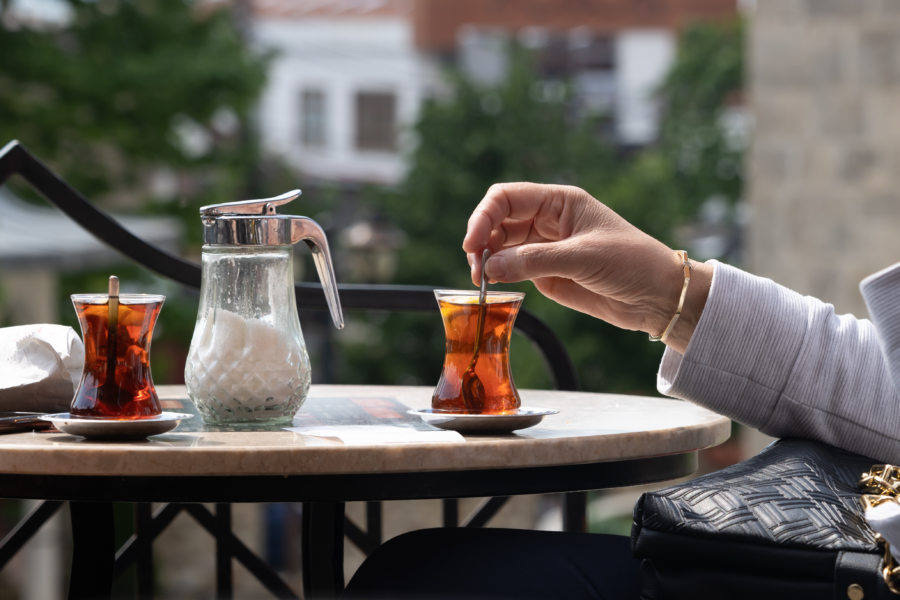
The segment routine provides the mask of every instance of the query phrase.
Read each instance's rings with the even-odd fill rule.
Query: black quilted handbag
[[[657,491],[644,493],[635,507],[631,546],[636,557],[641,558],[641,600],[663,600],[688,598],[776,600],[785,599],[897,599],[885,583],[881,573],[883,553],[864,517],[857,482],[875,461],[819,443],[797,440],[779,440],[751,459],[713,473]]]

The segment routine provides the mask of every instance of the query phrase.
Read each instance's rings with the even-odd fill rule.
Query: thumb
[[[561,277],[570,279],[574,278],[583,270],[583,266],[579,264],[578,255],[566,241],[526,244],[500,251],[490,257],[485,266],[486,275],[491,280],[501,282],[514,282],[544,277]]]

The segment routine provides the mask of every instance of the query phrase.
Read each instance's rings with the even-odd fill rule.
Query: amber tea
[[[446,339],[443,370],[432,399],[432,409],[439,411],[482,414],[508,414],[516,412],[520,406],[520,399],[511,375],[509,365],[509,348],[514,322],[525,293],[511,292],[487,292],[485,306],[479,306],[478,291],[450,290],[435,290],[444,326]],[[466,373],[472,366],[479,382],[477,393],[464,383]],[[479,310],[485,310],[482,332],[476,355],[476,333],[478,329]]]
[[[85,348],[85,361],[81,381],[70,408],[71,415],[82,417],[132,419],[151,417],[162,413],[151,375],[149,356],[152,333],[164,300],[162,295],[123,294],[110,306],[110,297],[105,294],[74,294],[72,298],[82,331]]]

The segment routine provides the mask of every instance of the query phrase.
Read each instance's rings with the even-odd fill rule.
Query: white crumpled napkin
[[[865,510],[865,517],[869,524],[874,530],[882,535],[889,544],[894,559],[900,561],[900,503],[893,501],[888,501]]]
[[[38,324],[0,328],[0,411],[58,412],[68,409],[81,376],[84,358],[84,345],[72,327],[50,324]]]

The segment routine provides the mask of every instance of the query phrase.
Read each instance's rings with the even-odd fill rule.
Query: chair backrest
[[[200,266],[176,256],[141,239],[130,232],[109,215],[94,206],[18,142],[13,140],[0,150],[0,186],[12,175],[19,174],[46,199],[92,235],[142,266],[162,276],[192,288],[199,289],[201,280]],[[339,286],[339,294],[343,308],[394,311],[433,311],[435,307],[433,288],[425,286],[370,285],[344,284]],[[532,313],[523,308],[516,319],[515,328],[534,344],[544,359],[557,389],[578,390],[577,375],[570,357],[561,340],[548,325]],[[306,309],[327,310],[325,295],[319,283],[295,283],[295,291],[298,303]]]

